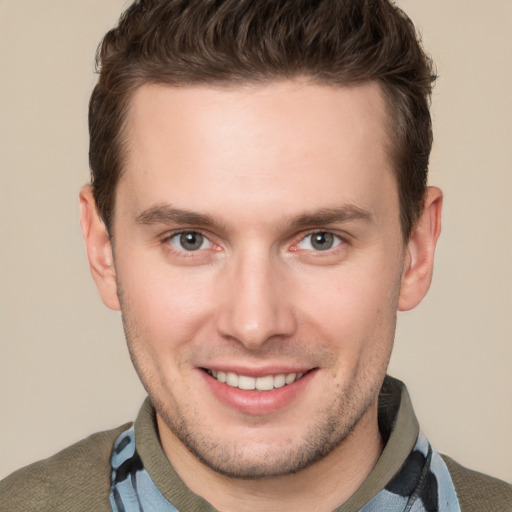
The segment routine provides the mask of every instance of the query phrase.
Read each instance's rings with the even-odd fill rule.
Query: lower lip
[[[242,390],[238,388],[232,387],[218,381],[203,370],[200,370],[207,385],[216,398],[229,407],[243,413],[256,416],[269,414],[280,410],[290,405],[312,380],[317,370],[311,370],[298,380],[292,383],[279,388],[268,391]]]

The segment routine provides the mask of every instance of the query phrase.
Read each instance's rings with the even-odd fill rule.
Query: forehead
[[[387,113],[382,91],[375,82],[349,87],[336,87],[287,81],[267,84],[223,87],[145,85],[135,92],[130,104],[126,126],[126,163],[117,193],[129,195],[132,207],[146,208],[159,202],[172,202],[173,206],[196,209],[207,208],[228,212],[226,200],[233,204],[233,213],[244,205],[264,208],[270,205],[292,215],[298,203],[309,203],[311,208],[336,206],[327,202],[370,203],[385,190],[383,182],[392,183],[389,193],[396,195],[386,131]],[[369,210],[372,204],[359,204]]]

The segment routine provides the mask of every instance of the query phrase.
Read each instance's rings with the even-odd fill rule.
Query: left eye
[[[333,248],[341,244],[342,242],[341,238],[329,232],[316,232],[308,235],[303,238],[297,246],[301,249],[319,251],[325,251]]]
[[[190,252],[211,248],[213,245],[205,236],[198,232],[188,231],[184,232],[177,233],[169,238],[169,243],[177,249],[184,251]]]

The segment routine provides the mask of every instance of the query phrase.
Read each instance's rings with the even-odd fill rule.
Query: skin
[[[121,310],[131,357],[155,407],[163,449],[186,484],[221,510],[332,510],[353,494],[376,464],[382,448],[377,422],[377,397],[392,350],[397,310],[411,309],[422,300],[430,284],[435,244],[440,230],[441,191],[429,188],[423,213],[406,244],[400,228],[398,196],[386,129],[387,112],[379,85],[372,83],[343,88],[293,81],[227,88],[144,86],[132,98],[127,121],[127,161],[117,192],[113,226],[114,248],[97,213],[89,186],[81,190],[82,222],[92,273],[106,306]],[[222,370],[254,376],[298,372],[306,376],[284,389],[269,391],[241,391],[216,381],[205,370]],[[183,231],[200,243],[196,251],[183,246]],[[325,244],[313,244],[315,232]]]

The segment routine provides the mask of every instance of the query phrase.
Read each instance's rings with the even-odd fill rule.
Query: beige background
[[[88,179],[86,114],[88,97],[93,85],[93,53],[102,35],[115,21],[126,2],[122,0],[0,0],[0,477],[18,467],[48,455],[94,431],[115,426],[134,418],[144,394],[126,354],[119,315],[106,309],[100,302],[90,276],[78,224],[78,189]],[[436,139],[432,161],[431,182],[442,186],[446,196],[443,232],[432,291],[423,304],[413,312],[401,314],[391,373],[407,381],[422,427],[437,449],[448,453],[466,465],[512,481],[512,277],[512,222],[511,218],[512,162],[512,0],[401,0],[401,4],[423,32],[425,43],[437,62],[440,77],[433,105]]]

